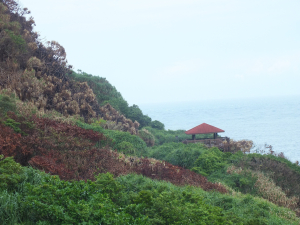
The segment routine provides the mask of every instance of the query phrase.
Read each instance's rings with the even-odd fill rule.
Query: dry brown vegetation
[[[103,117],[107,120],[122,124],[122,130],[128,131],[132,134],[136,134],[139,124],[128,119],[116,112],[111,106],[100,107],[93,91],[86,82],[78,82],[69,78],[66,74],[70,74],[72,66],[67,64],[65,48],[55,41],[51,41],[44,44],[39,38],[39,34],[33,31],[35,23],[33,18],[26,19],[26,15],[30,14],[27,8],[23,9],[13,0],[2,0],[0,3],[0,89],[9,89],[16,94],[19,99],[30,102],[42,111],[55,110],[65,116],[72,116],[77,115],[84,118],[85,122],[91,122],[93,118]]]
[[[231,138],[229,142],[227,141],[222,142],[218,147],[218,148],[224,152],[228,152],[235,153],[239,151],[242,151],[244,153],[249,153],[253,145],[253,141],[249,140],[242,140],[236,141],[232,139]]]
[[[233,166],[228,167],[227,172],[227,173],[232,174],[232,173],[243,174],[250,173],[253,178],[254,176],[257,180],[254,186],[255,187],[257,191],[259,196],[277,205],[289,208],[293,210],[299,215],[300,215],[300,209],[298,205],[299,201],[299,197],[293,196],[289,197],[282,189],[281,187],[277,186],[273,180],[262,172],[258,171],[253,171],[249,169],[243,169],[240,167],[238,168],[232,165]]]
[[[137,121],[133,122],[131,121],[133,120],[128,119],[123,115],[112,107],[110,104],[107,104],[102,107],[100,107],[100,111],[102,116],[104,120],[110,121],[111,122],[107,122],[102,126],[106,129],[119,130],[123,131],[127,131],[134,135],[137,135],[138,133],[138,129],[140,125]]]
[[[154,146],[155,142],[155,138],[153,134],[148,130],[144,128],[138,132],[140,133],[138,134],[141,139],[144,140],[148,147],[150,147]]]

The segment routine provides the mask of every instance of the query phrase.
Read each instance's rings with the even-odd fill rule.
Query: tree
[[[159,121],[157,120],[155,120],[151,122],[151,127],[156,129],[163,130],[165,129],[165,125]]]
[[[126,117],[131,119],[133,121],[135,120],[139,122],[141,128],[147,126],[149,126],[151,122],[151,118],[148,116],[143,114],[141,110],[138,106],[134,104],[134,105],[129,107],[128,111],[128,115],[127,113]]]

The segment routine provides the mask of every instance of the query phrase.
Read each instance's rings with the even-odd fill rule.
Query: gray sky
[[[74,66],[75,70],[80,69],[90,74],[97,75],[104,77],[121,92],[124,98],[131,104],[186,101],[198,101],[216,99],[249,98],[258,97],[300,95],[300,0],[160,0],[85,0],[20,0],[21,5],[30,9],[37,25],[35,29],[47,41],[55,40],[65,47],[69,63]]]

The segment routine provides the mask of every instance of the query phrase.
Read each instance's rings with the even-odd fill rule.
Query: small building
[[[218,137],[218,133],[225,132],[225,131],[221,129],[205,123],[203,123],[185,132],[188,135],[192,135],[192,139],[187,139],[182,143],[195,143],[200,142],[205,144],[211,147],[212,146],[218,145],[222,143],[223,141],[227,141],[230,139],[227,137]],[[213,134],[213,138],[206,138],[196,139],[196,134]]]

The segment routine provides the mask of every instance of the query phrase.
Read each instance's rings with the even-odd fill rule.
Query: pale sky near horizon
[[[68,62],[74,66],[75,70],[79,69],[87,73],[104,77],[120,92],[130,105],[136,104],[210,100],[219,99],[250,98],[280,96],[291,96],[300,95],[300,0],[294,0],[156,0],[88,0],[84,1],[74,0],[20,0],[21,6],[29,8],[36,22],[35,30],[39,32],[45,41],[57,40],[66,49]]]

